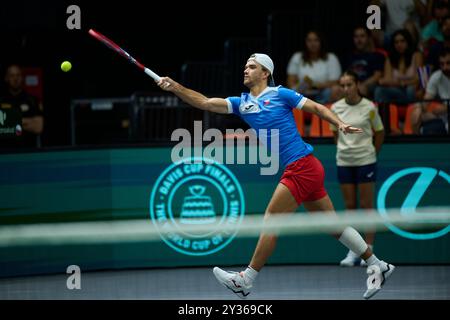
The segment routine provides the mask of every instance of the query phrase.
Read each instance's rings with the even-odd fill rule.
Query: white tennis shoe
[[[363,296],[365,299],[369,299],[379,292],[386,281],[388,279],[395,269],[394,265],[387,263],[381,260],[380,263],[368,267],[366,271],[368,275],[367,284],[367,289]]]
[[[244,279],[241,273],[230,271],[225,271],[217,267],[214,267],[213,272],[217,280],[223,285],[237,295],[240,299],[246,299],[250,292],[251,285],[246,284]]]
[[[363,261],[360,257],[356,255],[353,251],[349,250],[346,257],[342,260],[340,262],[340,266],[345,267],[347,267],[360,266],[362,261]]]

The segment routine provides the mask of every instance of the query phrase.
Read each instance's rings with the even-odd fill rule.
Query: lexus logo
[[[386,208],[386,198],[393,184],[407,176],[413,174],[419,174],[418,178],[413,185],[403,202],[400,209],[401,214],[406,215],[414,213],[421,200],[427,192],[431,192],[430,186],[435,179],[443,179],[450,185],[450,176],[442,170],[426,167],[415,167],[402,170],[389,177],[383,184],[378,194],[377,201],[378,210],[381,216],[387,220],[386,225],[391,231],[403,237],[415,240],[422,240],[433,239],[447,234],[450,230],[450,225],[438,231],[427,233],[414,233],[406,231],[388,222],[389,218]]]

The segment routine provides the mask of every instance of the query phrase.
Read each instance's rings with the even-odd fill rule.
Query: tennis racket
[[[87,32],[93,37],[104,44],[111,49],[116,52],[120,55],[125,58],[147,74],[148,75],[153,78],[156,82],[160,82],[160,78],[158,75],[138,61],[114,42],[99,32],[92,29],[91,29]]]

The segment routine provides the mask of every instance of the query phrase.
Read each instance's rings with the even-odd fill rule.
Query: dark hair
[[[328,54],[325,48],[325,42],[322,33],[316,30],[311,30],[306,33],[305,40],[306,43],[306,39],[309,34],[313,33],[319,38],[320,46],[319,55],[319,59],[326,60]],[[302,54],[302,57],[304,64],[309,64],[311,65],[313,61],[310,53],[305,42],[305,49]]]
[[[357,74],[357,73],[350,69],[348,69],[342,74],[340,78],[344,77],[345,76],[350,76],[354,81],[356,85],[356,89],[358,94],[360,97],[364,97],[364,96],[361,92],[359,88],[358,84],[360,81],[359,77]]]
[[[401,29],[394,32],[391,38],[391,46],[389,54],[389,58],[391,63],[394,68],[398,68],[401,56],[395,49],[395,40],[396,36],[400,35],[404,37],[407,43],[407,48],[404,54],[405,62],[405,64],[408,68],[411,64],[413,55],[415,51],[412,37],[410,33],[405,29]]]
[[[263,71],[268,72],[269,74],[269,76],[267,80],[267,85],[271,87],[277,86],[275,84],[275,82],[273,76],[267,68],[261,65]]]
[[[348,69],[350,70],[345,71],[341,76],[341,78],[345,76],[349,76],[353,78],[354,82],[357,83],[360,81],[359,78],[359,77],[356,72],[353,72],[355,71]]]
[[[356,30],[360,30],[360,29],[364,31],[369,38],[371,36],[370,31],[366,28],[368,27],[361,25],[359,25],[357,26],[353,29],[353,34]]]
[[[450,54],[450,48],[444,48],[446,47],[442,48],[439,52],[439,57],[444,57]]]

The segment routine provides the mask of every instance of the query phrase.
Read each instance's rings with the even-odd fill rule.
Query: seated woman
[[[385,62],[383,77],[378,82],[379,86],[375,90],[374,97],[376,102],[385,103],[390,103],[407,104],[416,100],[416,92],[419,82],[417,68],[423,67],[423,57],[421,53],[414,48],[412,39],[408,31],[402,29],[395,32],[392,37],[390,52],[388,57]]]
[[[318,31],[309,31],[306,36],[305,41],[305,50],[302,52],[298,52],[292,55],[287,68],[288,79],[287,77],[287,86],[292,89],[298,91],[312,99],[322,104],[337,100],[340,90],[339,91],[338,81],[341,74],[341,66],[338,59],[335,54],[327,52],[324,47],[323,39]]]

